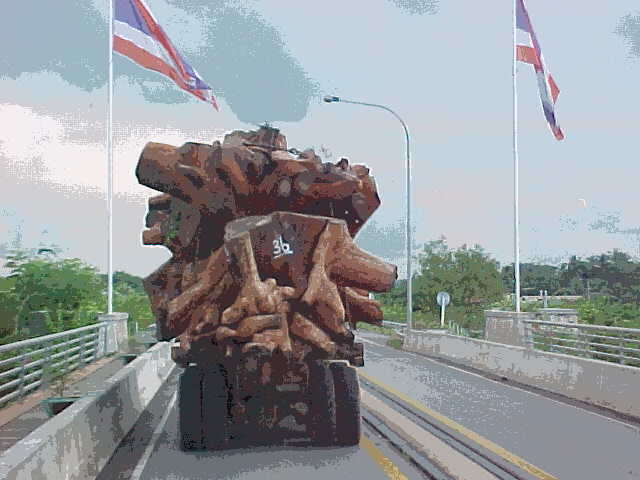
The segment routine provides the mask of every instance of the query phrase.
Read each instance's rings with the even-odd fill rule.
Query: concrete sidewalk
[[[5,407],[0,410],[0,454],[1,454],[50,419],[41,403],[47,398],[55,395],[52,389],[44,390],[37,390],[20,401],[15,402]],[[83,396],[98,389],[104,382],[122,368],[125,364],[125,360],[121,354],[117,354],[99,360],[69,374],[69,386],[67,390],[68,394]]]

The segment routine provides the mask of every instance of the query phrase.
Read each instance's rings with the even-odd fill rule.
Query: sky
[[[353,163],[367,163],[376,179],[382,205],[356,239],[364,248],[403,267],[405,194],[404,136],[399,122],[385,111],[353,105],[322,103],[323,94],[389,106],[405,120],[412,135],[412,221],[416,245],[445,236],[450,247],[478,244],[501,264],[513,262],[512,41],[512,0],[485,2],[437,0],[367,0],[308,2],[288,0],[145,0],[150,9],[183,56],[211,86],[221,108],[220,113],[176,87],[170,79],[144,69],[118,54],[114,54],[114,269],[147,276],[170,256],[164,248],[140,245],[147,198],[155,192],[137,184],[134,172],[139,153],[149,140],[178,146],[188,141],[211,143],[234,129],[254,129],[265,121],[282,130],[291,148],[322,147],[328,161],[345,156]],[[556,142],[544,121],[532,66],[518,64],[518,134],[520,165],[520,224],[522,261],[560,263],[572,255],[586,256],[616,249],[640,256],[639,137],[636,131],[640,104],[640,8],[635,0],[600,2],[530,0],[526,3],[548,67],[560,89],[556,113],[567,139]],[[10,246],[60,245],[65,256],[78,257],[105,272],[107,259],[106,158],[108,28],[106,0],[66,0],[62,2],[23,1],[5,5],[0,26],[0,132],[0,257]]]

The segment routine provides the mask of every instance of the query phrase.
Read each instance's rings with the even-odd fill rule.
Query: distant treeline
[[[580,295],[588,298],[596,296],[605,296],[620,303],[640,303],[640,262],[634,260],[626,253],[619,251],[614,251],[581,259],[573,255],[569,261],[558,266],[527,263],[521,264],[521,291],[523,295],[537,295],[540,290],[547,290],[549,295]],[[502,279],[503,287],[506,292],[514,292],[514,280],[513,265],[502,267]]]
[[[437,241],[429,242],[418,256],[419,266],[412,282],[414,320],[427,326],[437,325],[439,321],[439,307],[436,302],[437,291],[447,291],[451,296],[451,305],[447,308],[448,316],[462,326],[479,329],[484,325],[483,310],[489,308],[513,309],[512,305],[505,295],[514,291],[514,271],[512,265],[501,266],[478,246],[450,249],[443,238]],[[618,250],[589,257],[585,259],[574,256],[560,266],[529,263],[521,264],[521,295],[538,295],[540,290],[546,290],[549,295],[576,295],[584,297],[584,301],[565,305],[557,303],[552,306],[578,308],[582,320],[592,323],[640,328],[640,262],[634,260],[627,254]],[[380,301],[386,318],[390,320],[403,321],[405,317],[406,295],[406,280],[398,280],[390,292],[374,295]],[[523,305],[524,310],[539,307],[534,305]]]

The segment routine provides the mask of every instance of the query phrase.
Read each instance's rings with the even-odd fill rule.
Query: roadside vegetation
[[[96,268],[76,259],[60,258],[57,250],[41,248],[37,250],[15,250],[8,255],[5,267],[9,269],[9,275],[0,278],[0,344],[10,343],[35,336],[67,330],[95,323],[99,314],[106,311],[107,297],[107,276],[99,274]],[[153,317],[148,299],[142,285],[142,279],[124,272],[114,272],[114,311],[129,313],[130,326],[137,322],[141,329],[153,322]],[[26,326],[33,325],[34,317],[38,317],[36,332]]]
[[[454,250],[448,247],[445,238],[427,243],[418,255],[419,268],[413,279],[412,287],[413,303],[412,321],[417,328],[440,328],[440,308],[436,302],[436,292],[447,291],[451,296],[451,303],[446,309],[446,322],[451,321],[475,335],[484,329],[484,310],[491,309],[513,310],[514,273],[512,265],[501,266],[477,245],[472,247],[464,246]],[[581,323],[632,328],[640,328],[640,263],[624,252],[615,251],[585,258],[571,257],[568,262],[558,265],[544,265],[528,263],[521,264],[521,290],[523,295],[538,295],[541,290],[546,290],[549,296],[578,296],[582,298],[571,300],[549,300],[548,307],[577,309]],[[406,314],[406,280],[398,280],[390,292],[375,295],[376,300],[380,301],[386,321],[405,322]],[[543,301],[522,302],[522,311],[534,311],[543,307]]]
[[[56,248],[42,248],[35,250],[16,249],[7,256],[8,275],[0,278],[0,344],[10,343],[33,336],[58,332],[94,323],[100,313],[106,310],[107,275],[98,273],[96,268],[76,259],[61,258]],[[442,238],[425,245],[417,257],[419,268],[413,279],[413,323],[419,329],[440,328],[440,309],[435,300],[438,291],[447,291],[451,296],[451,303],[446,309],[446,319],[469,331],[472,336],[480,336],[484,326],[484,310],[490,308],[512,310],[513,265],[501,266],[478,246],[451,249]],[[522,295],[537,295],[540,290],[546,290],[549,296],[566,295],[582,297],[573,301],[550,300],[548,307],[576,308],[582,323],[633,328],[640,328],[640,263],[624,252],[614,251],[583,259],[575,257],[558,266],[526,263],[521,266]],[[140,277],[123,272],[114,272],[114,311],[128,312],[131,326],[137,323],[141,329],[153,323],[153,315]],[[374,295],[381,304],[385,320],[404,323],[406,315],[406,280],[398,280],[390,292]],[[44,319],[45,330],[35,334],[23,328],[36,314]],[[359,329],[391,335],[394,329],[358,324]],[[533,311],[542,307],[542,301],[522,303],[523,311]]]

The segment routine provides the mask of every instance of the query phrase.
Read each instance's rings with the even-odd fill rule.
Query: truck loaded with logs
[[[363,366],[363,345],[353,340],[357,322],[381,324],[383,314],[377,302],[369,298],[369,292],[389,291],[397,276],[396,267],[360,249],[352,239],[380,204],[374,180],[364,165],[352,165],[344,158],[336,163],[323,163],[313,150],[287,149],[286,139],[276,128],[262,127],[256,131],[232,133],[212,144],[187,143],[181,147],[149,142],[142,151],[136,171],[140,183],[163,193],[149,199],[143,243],[147,245],[164,245],[173,256],[144,281],[151,300],[159,340],[173,341],[172,359],[184,369],[179,379],[178,398],[180,440],[183,449],[220,449],[254,445],[293,444],[325,446],[358,444],[360,435],[359,383],[354,367]]]

